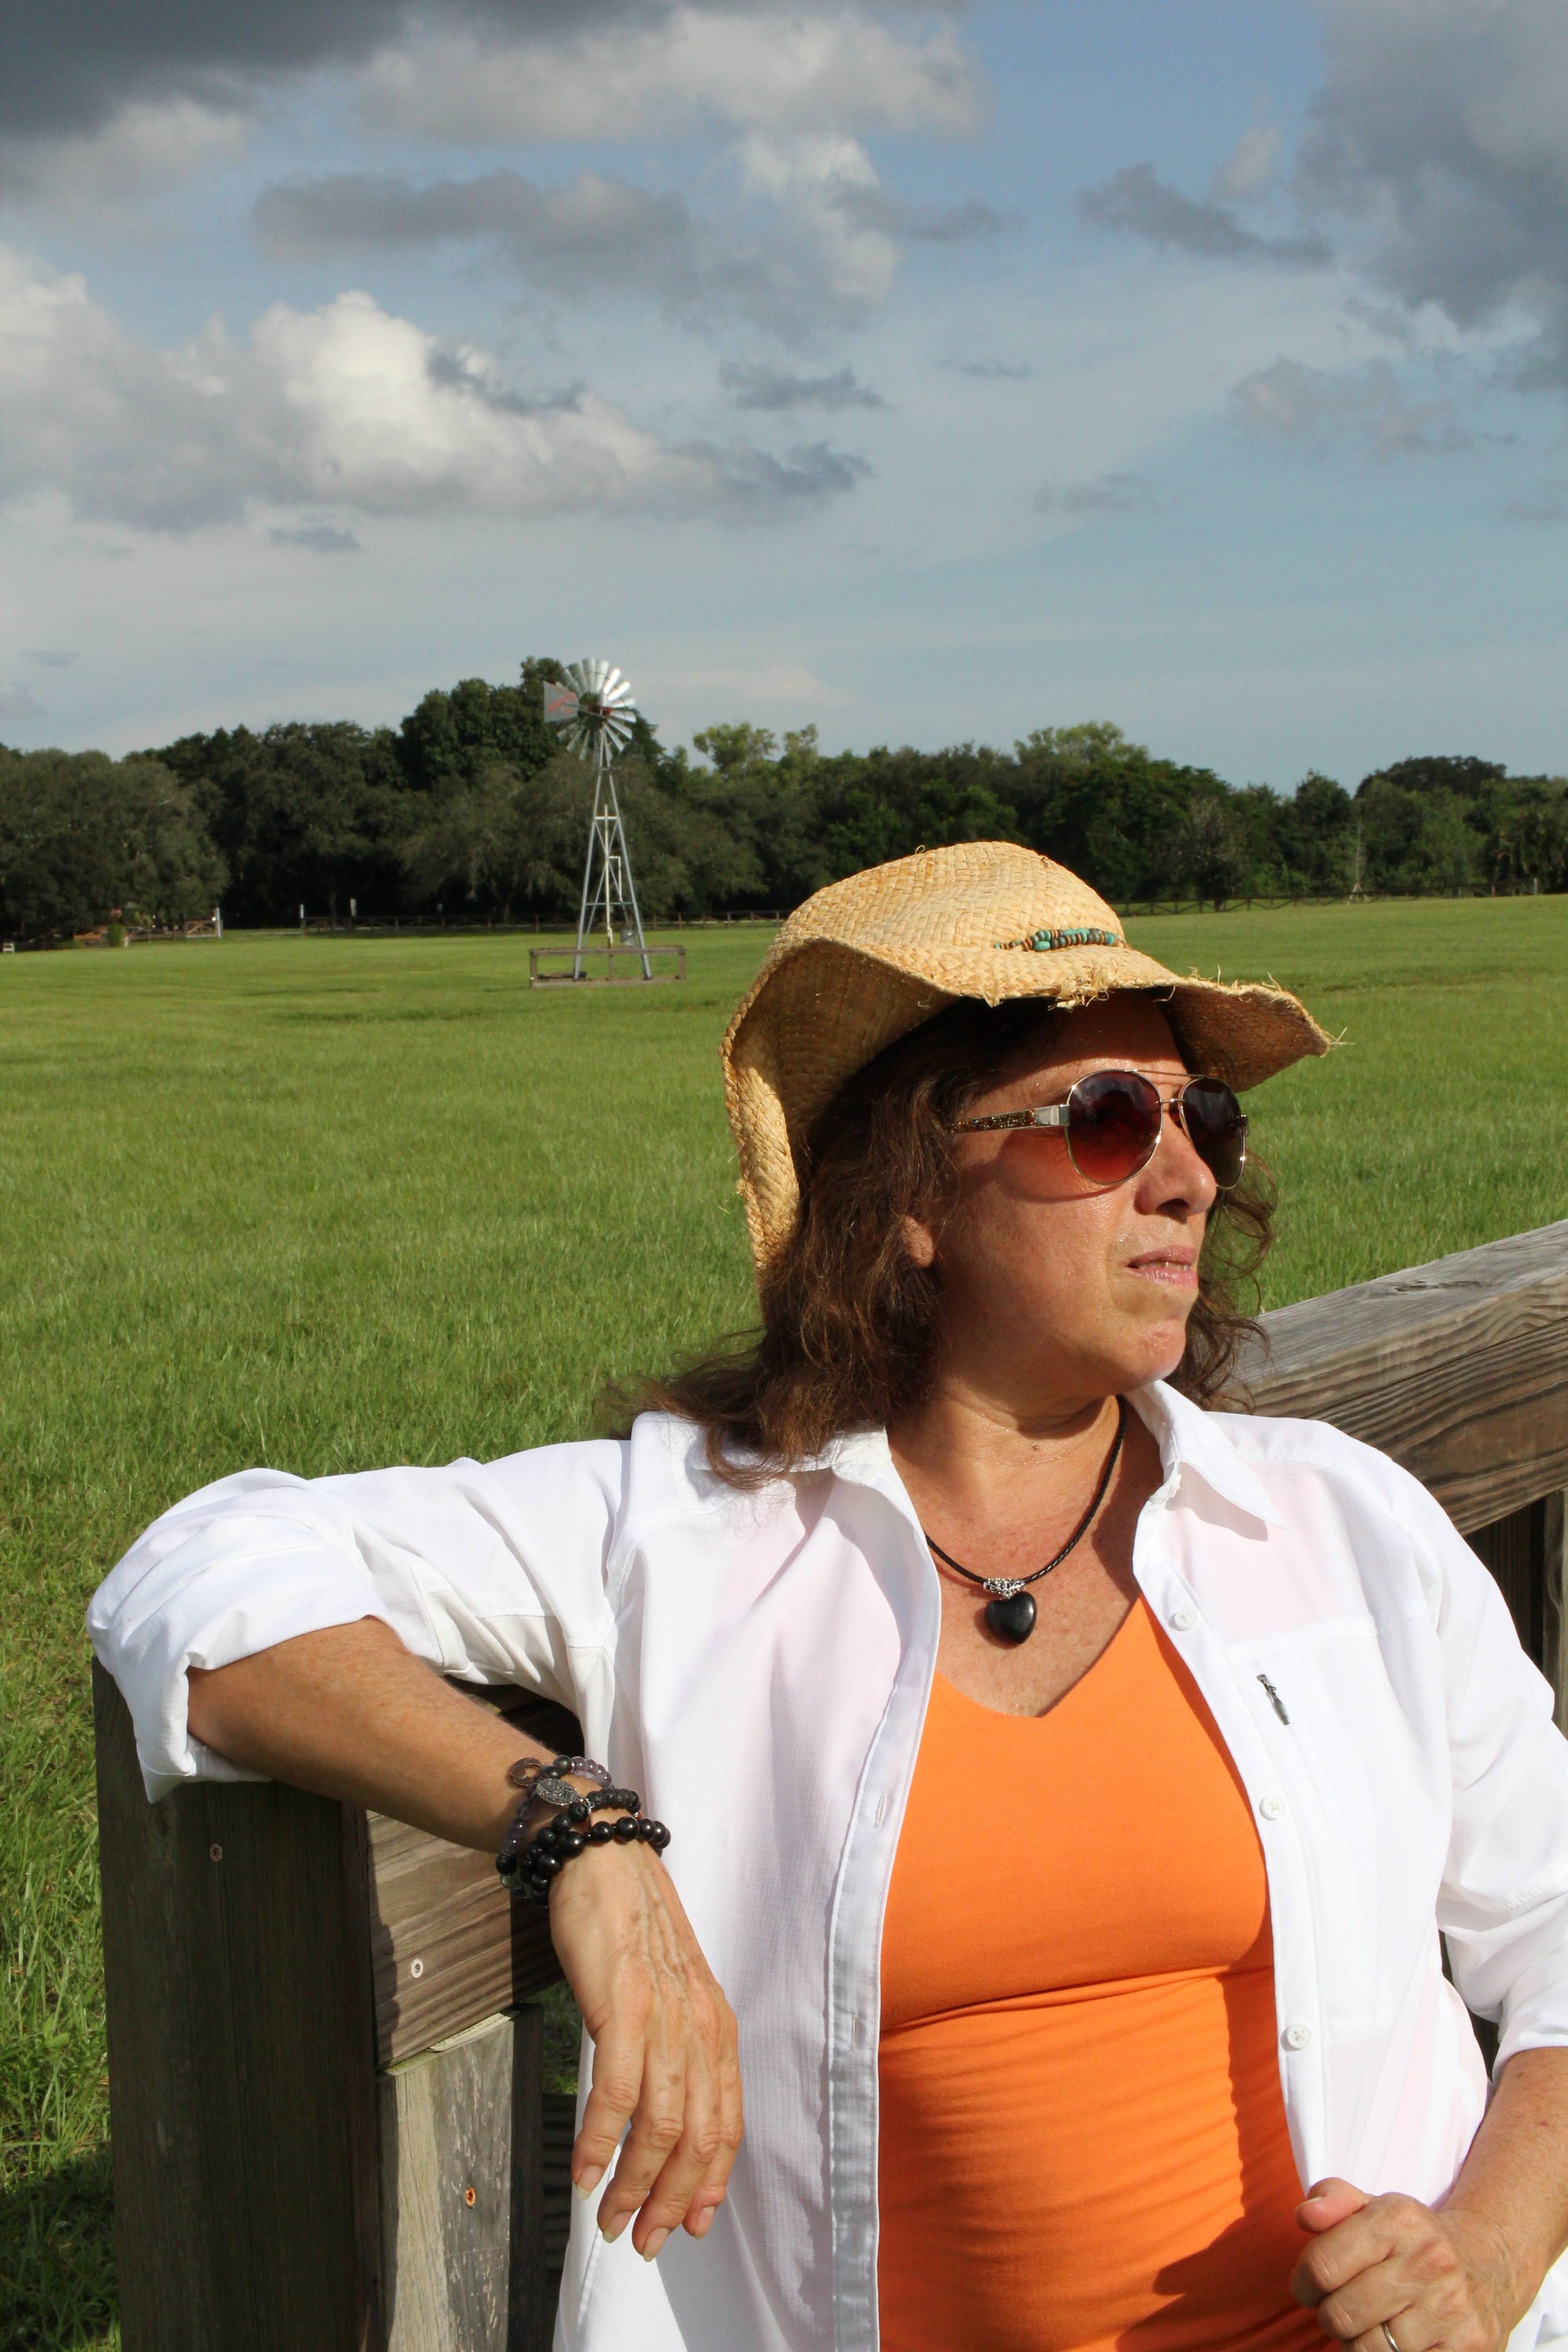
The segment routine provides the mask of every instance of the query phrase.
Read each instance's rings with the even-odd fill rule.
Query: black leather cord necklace
[[[1121,1449],[1127,1417],[1126,1401],[1119,1397],[1116,1434],[1089,1507],[1074,1531],[1055,1556],[1038,1570],[1024,1579],[982,1577],[961,1565],[926,1533],[926,1539],[932,1553],[950,1569],[990,1595],[983,1613],[987,1627],[1001,1639],[1016,1645],[1029,1638],[1037,1621],[1037,1603],[1027,1588],[1042,1580],[1068,1558],[1089,1528],[1104,1499]]]

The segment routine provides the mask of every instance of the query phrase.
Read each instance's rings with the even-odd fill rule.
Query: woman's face
[[[1137,1176],[1100,1190],[1074,1171],[1061,1129],[965,1133],[952,1139],[959,1186],[956,1206],[935,1234],[911,1223],[908,1235],[915,1255],[937,1265],[947,1310],[946,1380],[1047,1410],[1130,1389],[1173,1371],[1184,1352],[1187,1318],[1197,1296],[1197,1263],[1216,1183],[1174,1119],[1166,1116],[1153,1156]],[[1126,1066],[1143,1073],[1167,1099],[1189,1076],[1163,1014],[1145,999],[1118,996],[1069,1014],[1050,1043],[1024,1049],[1000,1082],[973,1101],[969,1118],[1063,1102],[1075,1081],[1095,1071]]]

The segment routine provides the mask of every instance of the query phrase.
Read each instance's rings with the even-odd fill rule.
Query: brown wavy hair
[[[623,1426],[628,1412],[661,1409],[701,1425],[712,1470],[728,1484],[749,1486],[808,1462],[840,1433],[894,1422],[930,1394],[941,1364],[945,1329],[939,1275],[911,1260],[901,1232],[906,1216],[939,1228],[957,1192],[950,1129],[975,1097],[1003,1077],[1026,1047],[1038,1047],[1059,1029],[1062,1015],[1036,998],[993,1006],[964,999],[896,1043],[851,1079],[820,1116],[799,1159],[800,1210],[795,1229],[761,1281],[761,1329],[733,1335],[689,1367],[615,1400]],[[1201,1403],[1224,1395],[1241,1349],[1254,1330],[1255,1276],[1272,1241],[1273,1186],[1266,1170],[1250,1159],[1241,1184],[1220,1197],[1209,1219],[1199,1265],[1199,1289],[1174,1385]]]

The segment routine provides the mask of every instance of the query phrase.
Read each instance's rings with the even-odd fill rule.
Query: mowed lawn
[[[526,939],[232,937],[218,945],[9,958],[0,963],[0,2342],[16,2347],[113,2344],[87,1658],[80,1612],[94,1583],[135,1532],[176,1496],[237,1466],[263,1461],[310,1475],[386,1461],[490,1454],[582,1432],[606,1381],[663,1364],[747,1318],[750,1283],[715,1059],[725,1014],[753,972],[769,934],[742,926],[690,932],[685,986],[528,991]],[[1279,1173],[1285,1207],[1266,1303],[1280,1303],[1568,1214],[1568,898],[1184,916],[1133,924],[1133,938],[1179,968],[1276,978],[1298,989],[1343,1045],[1254,1097],[1254,1143]]]

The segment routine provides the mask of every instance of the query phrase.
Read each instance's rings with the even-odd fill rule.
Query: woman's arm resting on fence
[[[1509,2060],[1455,2188],[1436,2210],[1398,2194],[1369,2198],[1342,2179],[1321,2181],[1299,2211],[1302,2225],[1315,2234],[1291,2282],[1298,2300],[1313,2308],[1329,2336],[1384,2352],[1383,2324],[1403,2347],[1442,2347],[1445,2352],[1500,2352],[1568,2241],[1568,2049],[1531,2047]]]
[[[608,2168],[627,2122],[632,2126],[598,2212],[602,2230],[616,2238],[634,2215],[633,2244],[650,2259],[678,2225],[700,2237],[721,2201],[741,2136],[742,2112],[734,2019],[701,1953],[664,1865],[643,1845],[612,1844],[580,1856],[551,1894],[551,1934],[595,2048],[593,2085],[572,2159],[574,2180],[587,2194]],[[369,1618],[295,1637],[215,1671],[190,1670],[189,1718],[195,1738],[231,1761],[303,1789],[387,1813],[447,1840],[495,1853],[517,1802],[505,1776],[514,1759],[542,1751],[495,1713],[450,1688],[382,1622]]]

